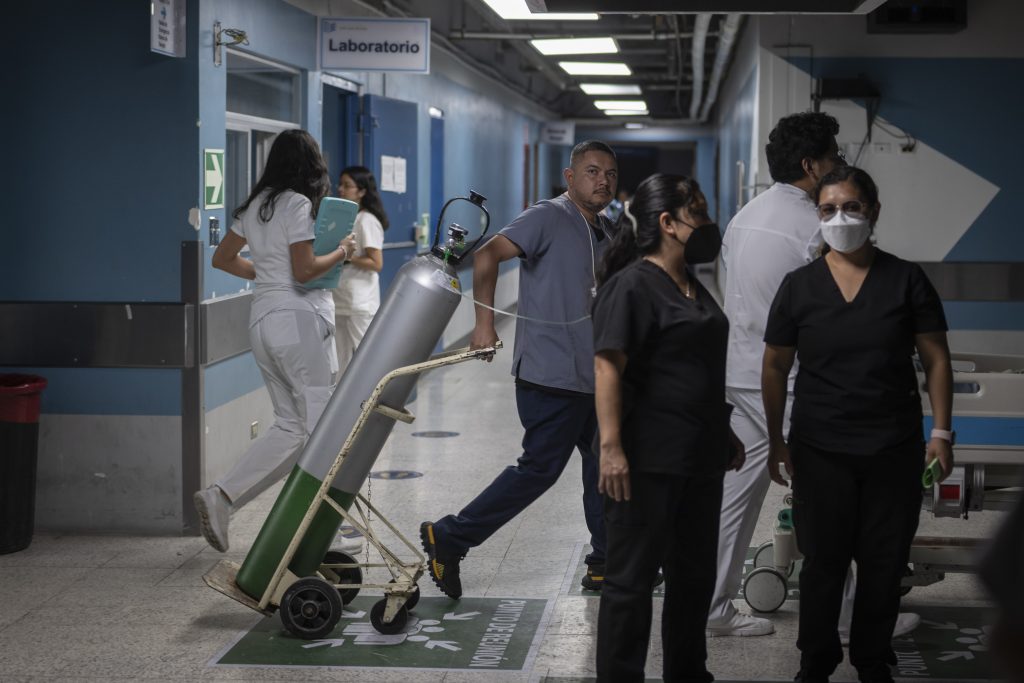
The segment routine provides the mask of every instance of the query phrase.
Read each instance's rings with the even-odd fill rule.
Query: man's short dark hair
[[[818,112],[805,112],[782,117],[769,135],[769,141],[765,148],[770,174],[775,181],[790,183],[801,179],[806,175],[801,162],[804,158],[821,159],[831,154],[839,126],[837,120],[830,115]]]
[[[570,161],[570,166],[575,167],[580,158],[588,152],[596,151],[608,154],[617,162],[616,155],[610,146],[603,142],[598,140],[586,140],[576,145],[571,152]]]

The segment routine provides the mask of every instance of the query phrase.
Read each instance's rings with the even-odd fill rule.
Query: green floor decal
[[[563,586],[562,594],[589,597],[599,597],[601,592],[584,590],[580,582],[587,569],[584,559],[591,549],[589,544],[578,544],[577,549],[572,561],[573,570],[571,576],[567,576]],[[801,561],[797,560],[794,570],[788,581],[788,600],[799,600],[798,578]],[[753,555],[756,548],[749,548],[742,575],[744,579],[748,573],[753,570]],[[664,584],[654,589],[652,593],[653,597],[664,598]],[[741,586],[735,598],[743,599],[742,578]]]
[[[368,613],[380,596],[360,596],[348,605],[341,620],[332,633],[320,640],[307,641],[293,637],[284,630],[277,616],[263,619],[213,663],[219,665],[349,667],[490,670],[523,670],[534,657],[536,636],[546,616],[548,601],[543,599],[498,598],[464,598],[457,603],[442,597],[423,597],[411,614],[404,633],[393,635],[380,635],[370,624]]]
[[[922,619],[921,625],[907,636],[893,640],[893,646],[898,662],[894,673],[895,677],[965,681],[972,680],[991,680],[995,678],[987,646],[988,635],[991,627],[991,612],[983,608],[919,606],[908,606],[903,609],[918,613]]]

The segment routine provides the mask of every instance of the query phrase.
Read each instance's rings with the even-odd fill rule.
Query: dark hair
[[[586,140],[574,146],[570,156],[570,166],[574,168],[582,156],[588,152],[596,151],[608,154],[617,162],[616,155],[610,146],[603,142],[598,140]]]
[[[309,199],[311,203],[311,216],[316,217],[320,202],[330,189],[329,173],[316,141],[308,132],[300,129],[288,129],[278,134],[271,147],[263,173],[244,203],[231,214],[237,219],[263,191],[270,190],[259,206],[258,214],[260,221],[267,222],[272,218],[277,197],[285,191],[291,190]]]
[[[839,129],[839,125],[836,119],[830,115],[818,112],[804,112],[783,117],[771,132],[765,148],[770,174],[775,181],[789,183],[802,179],[806,175],[801,161],[806,158],[819,159],[826,157],[833,150]]]
[[[378,219],[385,230],[389,227],[389,222],[375,178],[371,171],[367,168],[362,166],[349,166],[342,170],[338,177],[346,175],[350,177],[359,189],[366,191],[359,203],[361,209],[369,212]]]
[[[707,206],[698,184],[695,180],[683,176],[658,173],[650,176],[640,183],[628,207],[637,224],[635,235],[632,222],[625,212],[618,219],[616,237],[604,256],[598,276],[599,284],[603,284],[614,274],[641,256],[657,251],[662,239],[659,218],[665,211],[676,217],[680,209],[686,209],[699,214],[706,214]]]
[[[821,178],[813,190],[811,195],[816,207],[819,203],[820,196],[824,187],[845,182],[851,183],[863,197],[867,204],[874,208],[878,205],[879,197],[877,186],[869,174],[862,169],[852,166],[838,166]]]

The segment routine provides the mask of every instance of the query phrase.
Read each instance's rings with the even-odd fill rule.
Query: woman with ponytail
[[[728,427],[731,408],[725,402],[725,368],[728,321],[710,294],[698,281],[688,266],[715,260],[721,244],[720,230],[708,217],[706,202],[696,182],[682,176],[656,174],[642,182],[620,218],[618,237],[606,253],[593,312],[597,412],[600,436],[600,490],[604,495],[608,547],[598,626],[597,665],[598,681],[642,681],[651,626],[651,588],[660,567],[664,571],[665,591],[662,630],[665,680],[714,681],[706,668],[705,625],[716,578],[717,534],[724,472],[743,463],[743,446]]]

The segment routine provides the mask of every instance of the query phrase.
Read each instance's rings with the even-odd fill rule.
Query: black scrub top
[[[625,453],[632,471],[692,476],[720,474],[726,470],[729,449],[728,428],[730,408],[725,402],[725,373],[728,321],[719,306],[691,273],[689,278],[696,290],[696,300],[686,299],[670,276],[658,266],[642,258],[612,276],[599,290],[593,307],[594,351],[622,350],[628,358],[622,379],[622,439]]]
[[[940,298],[920,266],[876,249],[875,258],[855,299],[847,304],[823,257],[786,275],[770,309],[764,341],[770,345],[796,348],[799,365],[794,391],[790,438],[825,451],[861,455],[874,454],[899,447],[911,439],[922,439],[922,408],[912,356],[915,350],[915,334],[946,331],[947,326]]]

